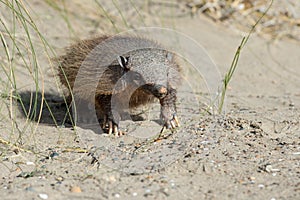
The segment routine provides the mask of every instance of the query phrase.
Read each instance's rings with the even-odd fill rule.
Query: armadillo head
[[[119,65],[123,68],[124,74],[121,78],[121,84],[123,88],[131,85],[136,88],[142,88],[152,94],[158,98],[163,98],[167,94],[169,85],[170,74],[175,74],[171,71],[176,69],[172,66],[173,62],[173,54],[165,50],[159,49],[152,49],[141,49],[130,52],[127,54],[118,58]]]

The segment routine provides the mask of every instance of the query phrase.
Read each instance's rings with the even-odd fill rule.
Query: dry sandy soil
[[[77,1],[66,4],[67,13],[61,12],[42,1],[32,1],[27,7],[40,31],[58,54],[68,45],[78,38],[85,38],[105,33],[114,33],[144,26],[166,27],[184,34],[184,38],[191,37],[187,41],[202,46],[199,51],[183,49],[186,54],[196,59],[193,67],[189,63],[184,64],[184,80],[178,95],[178,107],[181,126],[175,132],[165,131],[165,137],[154,142],[149,139],[159,133],[161,127],[157,122],[159,117],[157,104],[149,107],[142,121],[125,121],[120,124],[129,134],[118,139],[97,134],[91,130],[81,127],[74,129],[67,124],[62,124],[66,108],[58,103],[62,98],[54,79],[48,59],[38,37],[32,32],[43,77],[40,81],[44,87],[45,96],[56,119],[54,124],[46,105],[43,109],[42,117],[39,123],[28,119],[20,110],[20,105],[5,95],[1,96],[0,147],[1,160],[0,165],[0,199],[267,199],[271,200],[288,199],[300,199],[300,56],[300,41],[289,39],[276,40],[269,36],[253,34],[242,52],[239,63],[228,90],[224,115],[212,115],[205,111],[210,99],[210,87],[221,84],[221,79],[228,69],[237,48],[245,34],[221,23],[215,23],[198,13],[193,16],[186,13],[180,14],[178,8],[168,4],[157,4],[145,5],[139,1],[136,8],[120,4],[121,12],[109,1],[103,1],[102,8],[92,1]],[[31,76],[19,57],[16,57],[16,77],[18,89],[26,109],[30,109],[30,96],[35,89]],[[1,17],[10,23],[11,18],[8,10],[1,4]],[[5,63],[5,53],[2,48],[0,52],[1,62]],[[206,65],[218,67],[212,69],[213,75],[202,65]],[[1,79],[4,83],[8,79],[1,68]],[[18,30],[17,38],[25,37],[24,31]],[[72,27],[71,31],[64,19],[66,15]],[[281,9],[276,3],[271,9]],[[3,86],[1,93],[7,92]],[[122,13],[126,23],[119,14]],[[106,17],[110,16],[111,22]]]

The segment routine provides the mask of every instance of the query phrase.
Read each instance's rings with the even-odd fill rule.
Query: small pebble
[[[169,193],[169,192],[168,188],[165,188],[161,191],[167,196],[171,195]]]
[[[281,170],[279,169],[275,169],[271,166],[273,165],[267,165],[265,169],[266,171],[270,173],[271,172],[278,172]]]
[[[56,178],[55,179],[60,182],[64,180],[64,178],[60,176]]]
[[[170,184],[172,188],[175,187],[175,183],[174,180],[170,180]]]
[[[78,186],[73,186],[70,190],[71,192],[76,193],[81,193],[82,192],[80,187]]]
[[[48,199],[48,195],[46,194],[39,194],[38,196],[42,199]]]
[[[34,165],[34,163],[29,161],[25,163],[27,164],[25,165]]]
[[[266,187],[262,184],[259,184],[258,186],[259,188],[263,188]]]
[[[116,193],[114,196],[117,198],[120,198],[120,194]]]
[[[117,181],[116,177],[114,176],[109,176],[108,178],[109,182],[113,183]]]
[[[137,192],[133,192],[132,194],[133,196],[137,196]]]
[[[60,155],[56,152],[52,152],[49,157],[51,158],[58,157]]]
[[[146,189],[145,191],[146,193],[150,193],[152,191],[150,189]]]

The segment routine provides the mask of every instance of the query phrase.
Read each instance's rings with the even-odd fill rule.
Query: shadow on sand
[[[72,128],[75,124],[73,118],[71,105],[69,109],[67,104],[64,100],[62,96],[57,95],[49,93],[44,93],[44,97],[40,92],[36,93],[36,92],[27,91],[19,93],[20,100],[18,102],[18,107],[24,118],[28,118],[32,121],[39,121],[39,123],[46,124],[51,126]],[[95,133],[99,133],[99,126],[102,122],[102,120],[98,122],[94,122],[89,124],[89,122],[83,123],[76,123],[78,127],[85,129],[89,129],[95,132]],[[139,114],[130,115],[133,121],[142,121],[145,119]]]
[[[40,123],[57,126],[61,126],[72,127],[72,120],[70,112],[68,110],[67,105],[64,100],[62,96],[54,95],[56,94],[44,93],[43,97],[41,92],[36,92],[27,91],[19,93],[20,100],[18,101],[20,112],[24,117],[29,119],[33,121],[38,121]]]

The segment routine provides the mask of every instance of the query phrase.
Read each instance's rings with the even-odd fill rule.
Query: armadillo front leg
[[[101,108],[101,110],[104,114],[104,118],[102,126],[103,129],[106,129],[108,134],[110,135],[114,132],[115,136],[119,136],[123,135],[122,131],[119,130],[119,119],[114,119],[119,116],[114,115],[111,109],[111,95],[102,95],[97,97],[97,102]]]
[[[119,136],[123,135],[123,133],[119,128],[119,126],[117,122],[116,123],[112,116],[111,112],[108,112],[104,117],[104,121],[102,127],[103,129],[107,129],[107,132],[110,136],[113,132],[115,135],[115,136]]]
[[[176,98],[177,100],[176,94],[176,90],[171,88],[167,90],[169,91],[168,92],[167,95],[161,99],[160,98],[161,110],[161,117],[164,122],[164,125],[162,131],[166,128],[168,129],[172,128],[173,129],[180,126],[176,113]]]

